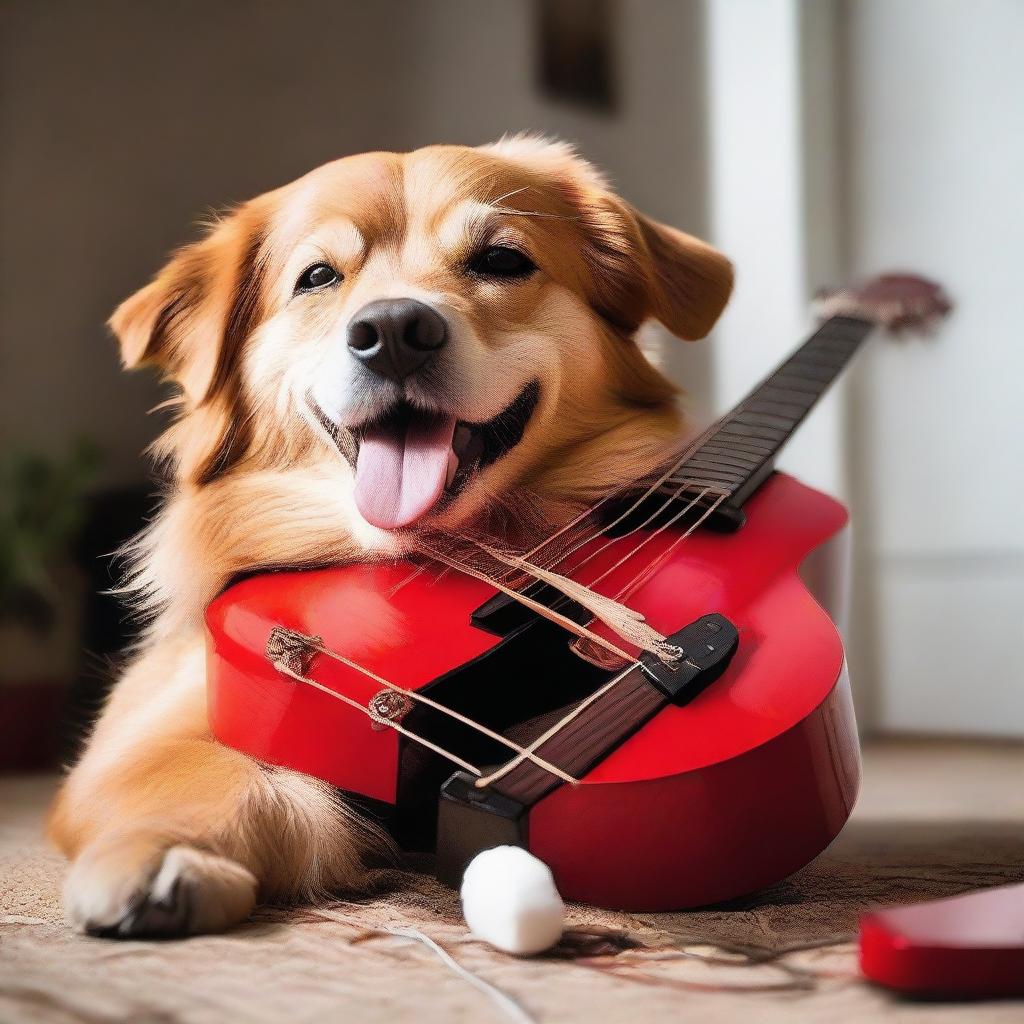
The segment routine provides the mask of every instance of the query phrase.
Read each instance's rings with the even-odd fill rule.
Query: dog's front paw
[[[118,938],[164,938],[222,931],[248,918],[256,902],[257,882],[253,874],[237,862],[184,844],[160,848],[144,837],[128,837],[116,841],[100,840],[84,851],[71,868],[64,889],[66,913],[73,926],[91,935]]]

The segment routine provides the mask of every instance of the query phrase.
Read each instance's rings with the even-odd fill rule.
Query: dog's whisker
[[[498,213],[502,215],[531,217],[569,221],[578,221],[580,217],[539,211],[534,211],[520,210],[509,208],[493,206],[492,208]]]
[[[530,189],[530,186],[526,185],[513,190],[493,200],[489,201],[488,205],[496,207],[504,201],[514,196]]]

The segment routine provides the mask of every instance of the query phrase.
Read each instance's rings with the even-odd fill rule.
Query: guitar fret
[[[811,365],[798,364],[791,364],[787,367],[787,371],[816,384],[826,384],[831,381],[835,374],[833,370],[822,370],[819,372],[817,368]]]
[[[860,343],[863,339],[862,333],[860,334],[834,334],[825,335],[819,338],[815,346],[825,348],[843,346],[847,352],[852,352]]]
[[[820,384],[829,382],[840,373],[847,362],[846,358],[835,363],[832,363],[814,359],[802,359],[785,365],[782,372],[787,375],[809,378]]]
[[[696,472],[705,476],[713,476],[718,479],[731,485],[745,478],[748,473],[744,470],[727,467],[723,467],[712,464],[696,463],[698,464],[690,464]]]
[[[774,379],[773,386],[781,386],[791,392],[805,395],[811,398],[813,404],[820,396],[821,390],[816,383],[794,375],[784,369]]]
[[[715,464],[722,466],[732,471],[742,474],[748,475],[753,472],[766,461],[764,456],[745,463],[731,462],[733,463],[726,463],[719,461],[722,457],[712,453],[711,457],[716,460]]]
[[[713,468],[697,467],[693,473],[688,473],[686,478],[688,482],[687,491],[690,491],[708,486],[719,487],[724,484],[732,485],[736,478],[728,472]],[[739,476],[744,475],[740,472]]]
[[[715,450],[699,449],[688,462],[689,466],[694,460],[711,461],[718,464],[731,466],[738,469],[747,470],[754,469],[763,459],[754,456],[742,457],[742,454],[729,450],[728,454]]]
[[[792,428],[794,421],[792,417],[787,417],[766,413],[761,413],[744,409],[732,421],[752,426],[764,426],[787,430]]]
[[[778,401],[761,397],[746,407],[753,412],[782,416],[794,422],[805,413],[808,406],[792,402]]]
[[[767,457],[772,455],[777,447],[769,441],[761,441],[751,436],[735,434],[726,427],[721,430],[717,436],[730,447],[743,445],[746,450],[759,453]]]
[[[833,360],[848,355],[850,347],[849,343],[841,340],[830,342],[823,340],[818,340],[810,347],[793,355],[790,360],[815,359]]]
[[[770,453],[771,449],[760,445],[738,442],[725,444],[717,437],[710,440],[696,449],[694,454],[705,451],[718,453],[748,460],[760,460],[765,454]]]
[[[752,402],[764,400],[773,401],[780,401],[786,404],[791,404],[799,408],[801,415],[816,399],[816,395],[800,390],[788,388],[777,382],[773,382],[767,385],[751,398]]]
[[[769,427],[752,427],[739,422],[735,418],[728,420],[727,431],[723,431],[723,436],[728,436],[729,433],[736,434],[745,437],[750,437],[768,441],[782,441],[787,435],[787,431]]]
[[[791,367],[802,369],[806,368],[817,372],[821,372],[830,376],[834,376],[840,372],[846,361],[845,359],[838,359],[831,361],[817,358],[803,357],[798,361],[792,362]]]
[[[737,450],[756,456],[770,455],[774,450],[774,446],[769,442],[763,443],[751,438],[732,437],[726,440],[720,430],[711,441],[705,442],[705,446],[716,445],[722,450],[728,451]],[[723,424],[723,432],[726,425]]]
[[[686,466],[701,465],[712,466],[718,468],[729,468],[743,471],[751,469],[751,462],[744,462],[736,457],[734,453],[727,455],[709,451],[699,450],[687,459]],[[735,462],[734,466],[729,464]]]

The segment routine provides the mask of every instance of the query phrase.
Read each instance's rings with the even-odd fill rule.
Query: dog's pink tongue
[[[367,429],[362,438],[356,463],[355,500],[361,514],[371,524],[384,529],[393,529],[410,525],[422,516],[436,503],[445,485],[456,420],[452,417],[412,417],[404,430],[381,428]]]

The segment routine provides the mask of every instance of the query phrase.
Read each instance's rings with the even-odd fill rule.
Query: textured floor
[[[525,962],[494,953],[467,936],[452,895],[422,875],[382,873],[379,895],[361,904],[338,903],[313,911],[261,910],[250,924],[228,935],[164,943],[116,942],[75,936],[62,922],[58,898],[62,864],[39,840],[41,814],[54,782],[49,779],[0,779],[0,1022],[221,1022],[432,1021],[583,1021],[692,1020],[707,1024],[730,1021],[790,1021],[1007,1022],[1024,1020],[1024,1003],[940,1005],[900,1001],[859,981],[852,938],[860,912],[870,906],[941,895],[1024,878],[1024,746],[905,741],[870,747],[866,753],[864,791],[854,818],[840,839],[812,865],[771,890],[737,904],[698,912],[633,917],[572,908],[572,931],[561,950],[546,958]],[[424,942],[393,934],[394,929],[415,929],[437,941],[459,964],[515,1002],[502,1004],[495,991],[482,991],[447,967]]]

